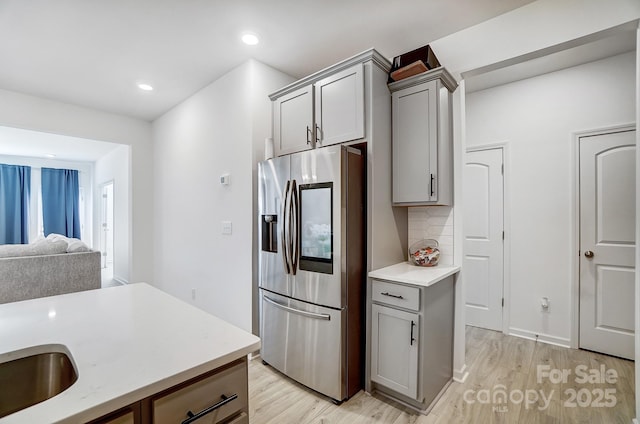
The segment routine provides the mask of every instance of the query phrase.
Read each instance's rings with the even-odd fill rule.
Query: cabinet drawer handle
[[[399,295],[391,294],[388,292],[382,292],[381,295],[390,297],[398,299],[404,299],[402,295]]]
[[[196,414],[191,411],[187,411],[187,415],[189,417],[180,424],[189,424],[218,409],[230,402],[238,398],[238,394],[234,394],[230,396],[221,395],[221,401],[207,408]]]

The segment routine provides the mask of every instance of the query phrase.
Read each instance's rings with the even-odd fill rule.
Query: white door
[[[635,131],[625,131],[580,138],[580,332],[579,347],[630,359],[634,359],[634,332],[635,266],[634,262],[635,248]]]
[[[466,322],[470,325],[494,330],[502,331],[504,261],[503,252],[503,204],[504,200],[503,185],[503,153],[502,148],[467,152],[464,170],[464,218],[464,254],[463,264],[466,286]]]

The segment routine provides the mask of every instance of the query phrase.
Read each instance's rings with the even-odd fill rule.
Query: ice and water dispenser
[[[262,247],[262,251],[277,253],[277,237],[278,233],[277,222],[277,215],[262,215],[261,235]]]

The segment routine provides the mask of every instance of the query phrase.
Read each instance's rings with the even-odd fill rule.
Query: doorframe
[[[115,212],[116,208],[115,203],[115,179],[110,179],[99,184],[99,195],[101,208],[100,212],[99,227],[99,232],[100,236],[99,238],[100,248],[102,249],[104,234],[103,222],[104,214],[104,201],[102,196],[104,190],[107,186],[111,185],[112,189],[112,212],[111,210],[113,224],[111,230],[112,236],[112,263],[113,279],[115,279]],[[101,256],[101,270],[102,268],[102,263],[103,259]],[[106,268],[106,258],[104,258],[105,264]]]
[[[502,333],[506,335],[509,334],[510,322],[510,282],[511,257],[510,253],[511,245],[510,241],[511,227],[511,209],[509,206],[511,201],[510,194],[511,190],[509,181],[511,172],[510,167],[510,154],[511,154],[509,141],[502,141],[482,145],[467,147],[465,153],[499,149],[502,150],[502,157],[504,170],[503,175],[503,227],[505,234],[503,245],[503,290],[504,306],[502,312]],[[463,167],[466,163],[466,156],[463,162]],[[464,299],[464,305],[466,305],[466,299]]]
[[[570,348],[579,349],[580,301],[580,255],[578,254],[580,247],[580,145],[580,138],[584,137],[636,130],[636,125],[632,123],[616,125],[601,127],[595,129],[572,132],[571,139],[571,165],[573,169],[571,180],[571,192],[573,193],[570,207],[573,224],[571,227],[571,245],[570,257],[572,258],[570,263],[571,299],[570,303],[571,319]]]

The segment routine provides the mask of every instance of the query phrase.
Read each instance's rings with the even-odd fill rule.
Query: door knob
[[[588,250],[584,252],[584,254],[586,258],[590,258],[589,259],[594,257],[594,253],[592,251]]]

